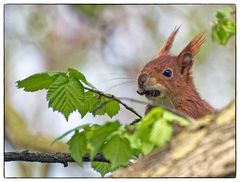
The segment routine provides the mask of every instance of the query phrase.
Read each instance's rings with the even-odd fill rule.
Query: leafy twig
[[[89,87],[84,87],[84,89],[88,90],[95,93],[107,98],[111,99],[116,101],[126,108],[128,110],[133,113],[137,116],[138,116],[139,119],[143,118],[142,117],[141,115],[137,113],[134,109],[123,102],[118,98],[111,94],[106,94],[103,92],[95,89],[87,88]]]

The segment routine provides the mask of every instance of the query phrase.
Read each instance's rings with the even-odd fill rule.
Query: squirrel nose
[[[140,76],[138,78],[138,83],[139,87],[142,87],[146,81],[148,76],[146,73],[144,73],[140,74]]]

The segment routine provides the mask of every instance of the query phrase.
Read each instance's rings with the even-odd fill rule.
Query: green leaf
[[[162,118],[157,121],[156,121],[150,134],[150,138],[149,138],[151,142],[152,142],[158,146],[162,146],[166,144],[171,138],[172,137],[173,129],[169,122],[168,121]]]
[[[95,114],[93,112],[97,106],[101,103],[101,99],[103,98],[99,98],[99,95],[98,97],[95,93],[90,103],[89,113],[90,111],[95,117]],[[91,91],[88,92],[93,93]]]
[[[231,16],[231,12],[232,14],[233,10],[231,7],[227,7],[222,10],[220,11],[219,9],[216,13],[216,18],[219,20],[223,20],[227,18],[230,18]]]
[[[103,154],[111,163],[111,169],[122,166],[123,165],[127,165],[129,160],[132,155],[129,141],[125,138],[122,138],[118,135],[114,135],[104,146],[103,150]]]
[[[111,164],[110,163],[102,162],[91,162],[91,165],[93,169],[100,173],[102,177],[106,175],[104,174],[110,173],[108,172],[112,172],[111,168]]]
[[[108,115],[108,116],[112,118],[114,116],[119,112],[120,108],[119,103],[118,102],[113,100],[113,101],[108,102],[106,105],[106,112]]]
[[[216,19],[215,23],[212,28],[212,40],[215,42],[217,42],[222,45],[226,45],[230,38],[234,35],[235,35],[235,28],[236,30],[235,22],[231,16],[231,14],[233,11],[233,9],[229,7],[228,7],[221,11],[217,11],[216,15]]]
[[[48,89],[49,85],[61,74],[57,73],[54,73],[56,74],[45,72],[47,73],[43,73],[35,74],[23,80],[19,81],[16,82],[18,88],[24,88],[24,91],[29,91],[31,92],[44,89]]]
[[[153,108],[137,125],[136,130],[138,137],[142,140],[140,141],[144,141],[148,142],[149,140],[149,135],[152,129],[153,124],[160,118],[161,118],[164,112],[164,109],[160,108]]]
[[[190,123],[190,121],[189,120],[174,113],[173,112],[165,111],[163,115],[163,118],[172,123],[174,122],[178,122],[180,125],[185,126],[189,125]]]
[[[83,74],[77,70],[69,67],[67,73],[57,72],[49,72],[37,74],[31,76],[21,81],[18,81],[17,84],[18,88],[24,88],[25,91],[36,91],[42,89],[48,89],[47,95],[47,99],[49,102],[48,106],[53,108],[54,111],[57,111],[63,114],[67,121],[69,116],[72,112],[77,111],[80,113],[82,118],[89,112],[94,115],[101,115],[106,114],[111,118],[119,112],[120,108],[119,103],[113,100],[100,96],[92,91],[88,91],[84,92],[84,88],[83,84],[87,85],[90,87],[96,89],[93,85],[89,83]],[[96,110],[96,112],[92,112]],[[100,107],[97,109],[95,108]]]
[[[221,11],[217,11],[216,15],[216,19],[217,18],[221,20],[224,19],[226,15],[225,14],[225,13]]]
[[[139,149],[141,146],[141,141],[136,133],[132,134],[125,134],[124,137],[127,138],[130,143],[131,148],[134,149]]]
[[[120,123],[117,121],[113,122],[109,122],[104,125],[97,127],[88,132],[87,137],[88,141],[88,145],[92,152],[91,152],[90,156],[91,158],[95,156],[97,152],[100,152],[100,149],[104,143],[104,141],[105,143],[110,136],[111,138],[111,134],[116,131],[117,131],[120,126]]]
[[[130,142],[130,146],[132,150],[132,154],[135,156],[139,156],[137,155],[141,154],[141,146],[142,144],[140,139],[135,131],[135,127],[137,126],[131,125],[127,125],[124,127],[125,131],[124,133],[123,131],[123,136]]]
[[[84,101],[80,103],[80,107],[78,109],[81,114],[82,118],[89,112],[91,113],[93,110],[93,109],[97,107],[97,105],[99,105],[101,101],[96,95],[96,94],[90,91],[88,91],[84,93]],[[104,115],[105,111],[105,109],[103,112]]]
[[[69,68],[68,71],[70,75],[71,76],[77,79],[78,79],[85,84],[92,88],[95,88],[92,84],[88,82],[86,78],[82,73],[75,69],[71,68]]]
[[[173,131],[172,125],[173,121],[177,121],[183,125],[187,125],[189,124],[188,120],[168,111],[163,109],[164,108],[154,108],[137,124],[136,129],[136,133],[134,133],[133,136],[136,134],[140,140],[140,141],[137,146],[138,146],[143,153],[144,154],[146,154],[152,151],[155,147],[156,146],[162,146],[168,142],[171,138]],[[133,144],[131,144],[132,148],[137,143],[133,141],[134,144]],[[129,138],[130,144],[131,142],[132,143],[131,138]],[[140,148],[139,146],[141,143]]]
[[[69,147],[71,154],[72,158],[81,166],[82,166],[82,161],[83,163],[82,159],[84,155],[85,155],[87,151],[87,147],[86,138],[84,134],[84,132],[78,133],[80,132],[76,132],[72,137],[67,143],[69,146]]]
[[[77,131],[86,127],[87,126],[89,125],[87,124],[79,126],[78,126],[66,132],[60,136],[55,139],[54,140],[51,144],[52,145],[59,140],[60,140],[69,134],[75,131]]]
[[[81,83],[75,79],[70,78],[61,76],[59,76],[49,87],[47,95],[47,99],[49,102],[49,107],[52,107],[54,111],[56,111],[61,112],[65,117],[67,121],[69,116],[73,111],[75,111],[81,108],[82,107],[81,102],[83,102],[84,98],[84,92],[83,87]]]
[[[104,97],[100,97],[102,98],[99,98],[95,101],[94,106],[92,109],[92,111],[91,111],[94,116],[99,115],[104,115],[106,112],[106,105],[109,101],[110,100]]]
[[[97,99],[94,94],[93,92],[89,91],[88,91],[84,93],[84,101],[80,103],[80,107],[78,109],[81,114],[82,119],[88,112],[90,112],[93,106],[92,106],[94,102],[95,99]]]
[[[97,101],[99,102],[95,102],[94,106],[92,110],[93,112],[94,110],[93,114],[94,116],[97,115],[102,115],[106,114],[110,117],[112,118],[114,116],[119,112],[120,108],[120,106],[118,102],[117,101],[106,98],[102,98]]]

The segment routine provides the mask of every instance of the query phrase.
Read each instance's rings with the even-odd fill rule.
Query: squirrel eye
[[[172,75],[172,71],[168,69],[164,71],[163,74],[165,77],[171,77]]]

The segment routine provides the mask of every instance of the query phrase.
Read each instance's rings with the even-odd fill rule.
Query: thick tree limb
[[[158,149],[136,161],[137,162],[125,168],[120,169],[113,173],[112,177],[217,177],[230,175],[235,176],[235,105],[232,101],[226,108],[215,114],[194,122],[191,126],[183,130],[174,136],[174,137],[166,148]]]
[[[5,152],[4,155],[4,160],[5,162],[16,161],[32,162],[51,163],[61,163],[66,167],[68,166],[68,162],[75,162],[69,153],[50,153],[36,152],[32,152],[24,151],[22,152]],[[103,155],[99,154],[98,154],[94,157],[93,161],[102,162],[109,162],[108,160],[103,157]],[[90,159],[88,155],[85,155],[83,158],[83,162],[90,162]]]

